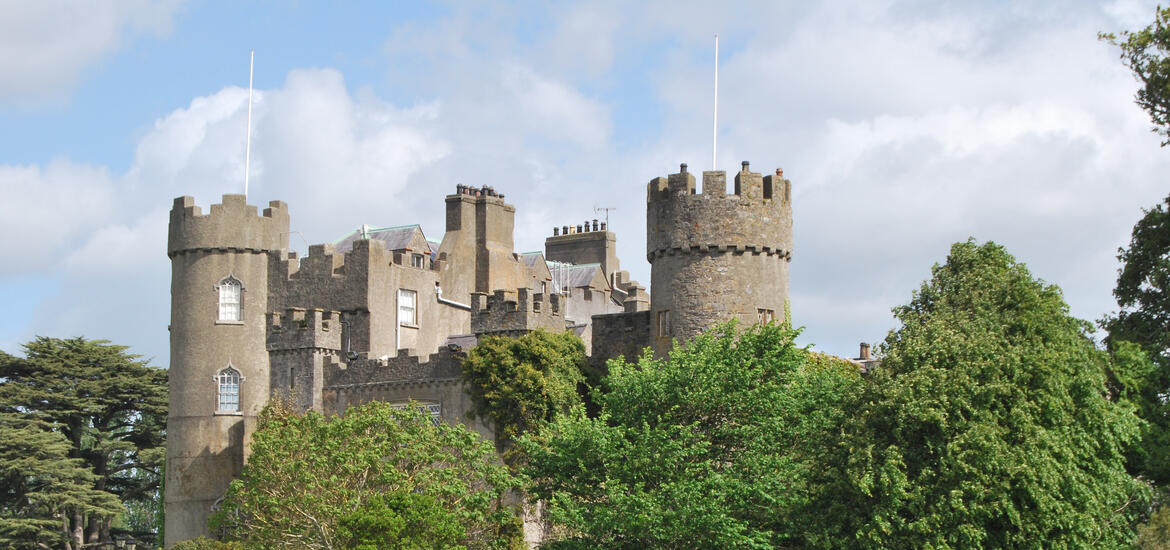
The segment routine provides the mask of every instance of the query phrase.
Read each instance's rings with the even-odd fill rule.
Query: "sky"
[[[911,1],[807,2],[416,2],[38,1],[0,0],[0,337],[0,349],[16,355],[33,336],[106,338],[167,367],[170,265],[165,253],[168,213],[175,196],[192,195],[203,208],[243,189],[249,52],[256,50],[249,203],[288,202],[295,250],[334,240],[357,227],[420,224],[430,240],[442,239],[444,197],[458,184],[493,186],[516,206],[516,250],[540,250],[553,228],[603,216],[594,208],[608,208],[623,268],[645,285],[650,280],[645,254],[645,184],[688,163],[693,171],[711,169],[714,36],[719,35],[718,169],[734,172],[745,159],[764,174],[781,167],[792,182],[795,241],[791,269],[791,310],[803,343],[840,356],[856,357],[859,341],[879,343],[896,324],[890,309],[907,302],[954,242],[972,239],[1001,243],[1037,277],[1061,287],[1073,315],[1092,321],[1113,310],[1118,247],[1127,244],[1133,224],[1170,191],[1170,148],[1161,148],[1146,114],[1132,102],[1138,83],[1097,33],[1144,27],[1154,19],[1154,1],[986,2]]]

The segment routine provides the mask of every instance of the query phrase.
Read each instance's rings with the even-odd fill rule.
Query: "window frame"
[[[399,326],[418,327],[418,308],[417,291],[409,289],[400,288],[397,295],[398,321]],[[409,297],[409,305],[405,304],[404,297]],[[404,320],[404,312],[408,312],[409,318]]]
[[[220,415],[241,415],[241,389],[245,378],[240,371],[230,363],[223,368],[219,370],[213,378],[215,384],[216,396],[215,414]],[[225,408],[225,402],[229,405],[234,404],[234,408]]]
[[[220,280],[213,288],[217,292],[216,309],[216,324],[243,324],[244,320],[244,293],[246,289],[241,280],[231,274]],[[235,318],[225,317],[225,306],[234,306]],[[234,302],[224,299],[232,297],[227,292],[232,288],[236,289],[234,293]]]

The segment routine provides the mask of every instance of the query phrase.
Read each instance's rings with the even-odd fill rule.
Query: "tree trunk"
[[[71,537],[74,545],[76,548],[80,548],[84,543],[84,516],[80,509],[75,508],[72,513]]]
[[[72,533],[68,514],[64,512],[60,513],[62,531],[66,538],[64,545],[64,550],[73,550],[73,546],[70,539]]]

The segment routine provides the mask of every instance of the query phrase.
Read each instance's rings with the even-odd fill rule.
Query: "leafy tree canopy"
[[[1154,22],[1142,30],[1121,32],[1120,38],[1110,33],[1101,33],[1100,37],[1120,47],[1122,62],[1132,70],[1144,86],[1136,94],[1136,103],[1148,112],[1155,126],[1154,131],[1164,136],[1163,146],[1170,145],[1170,7],[1164,8],[1160,7],[1156,9]]]
[[[49,424],[18,413],[0,412],[0,547],[16,549],[73,548],[73,540],[61,527],[74,510],[79,510],[84,514],[115,515],[122,507],[114,495],[94,488],[97,477],[80,458],[70,458],[71,446],[66,438]]]
[[[1123,452],[1138,436],[1139,422],[1130,407],[1107,400],[1104,373],[1108,357],[1088,338],[1089,324],[1071,317],[1058,288],[1037,280],[999,245],[970,242],[954,244],[945,264],[937,266],[909,303],[894,310],[902,326],[888,335],[881,367],[869,378],[856,416],[838,449],[821,508],[824,528],[817,543],[827,547],[901,548],[980,548],[1127,547],[1134,539],[1133,524],[1148,491],[1124,470]]]
[[[509,445],[518,437],[550,420],[558,413],[566,412],[582,401],[577,388],[584,382],[585,355],[583,342],[573,334],[536,331],[517,338],[505,337],[487,337],[471,350],[463,365],[464,379],[469,383],[469,392],[473,400],[472,414],[483,416],[492,422],[497,441],[508,461],[515,456]]]
[[[127,348],[101,340],[38,338],[24,345],[25,357],[0,356],[0,412],[20,415],[59,434],[68,445],[67,458],[79,460],[94,477],[92,487],[95,491],[115,496],[124,503],[157,502],[160,468],[164,455],[165,425],[167,406],[167,373],[126,352]],[[92,506],[74,505],[60,526],[74,546],[108,539],[115,514],[97,501]],[[0,445],[11,444],[10,440],[0,439]]]
[[[1143,431],[1142,443],[1134,449],[1130,461],[1131,471],[1146,476],[1159,485],[1170,485],[1170,408],[1163,397],[1170,391],[1170,209],[1170,196],[1147,212],[1134,226],[1129,246],[1119,250],[1118,258],[1122,264],[1114,293],[1120,307],[1119,312],[1102,320],[1101,324],[1107,331],[1110,348],[1121,361],[1110,373],[1115,392],[1137,406],[1140,416],[1148,422]],[[1153,362],[1142,360],[1139,351],[1144,351]],[[1127,341],[1140,346],[1140,350],[1128,347]]]
[[[550,519],[558,526],[561,540],[551,545],[558,548],[774,548],[799,539],[800,520],[812,488],[808,483],[809,471],[819,468],[824,437],[838,431],[861,380],[857,365],[816,356],[792,344],[797,331],[783,325],[758,325],[740,333],[734,323],[717,327],[675,351],[665,360],[646,355],[635,365],[611,360],[604,393],[596,390],[593,397],[601,409],[596,419],[587,417],[581,405],[521,440],[530,462],[525,470],[534,482],[534,493],[547,501]]]
[[[312,411],[300,416],[278,400],[264,409],[252,440],[251,455],[239,478],[232,482],[221,508],[212,518],[213,528],[227,539],[241,541],[246,548],[423,548],[446,547],[474,549],[513,548],[522,543],[521,525],[512,510],[501,503],[506,494],[517,482],[498,461],[491,444],[463,426],[435,425],[430,416],[414,407],[400,409],[379,401],[348,409],[344,416],[328,418]]]

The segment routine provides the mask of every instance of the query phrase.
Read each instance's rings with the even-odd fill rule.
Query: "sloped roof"
[[[369,228],[367,232],[368,238],[379,240],[384,243],[387,250],[400,250],[408,247],[415,233],[422,231],[418,224],[382,228]],[[344,236],[335,242],[335,249],[339,252],[350,252],[353,248],[353,243],[362,238],[362,231],[358,229]]]
[[[599,263],[583,264],[568,264],[557,262],[547,262],[548,267],[557,286],[564,288],[574,288],[588,286],[592,283],[597,273],[602,269]]]
[[[543,253],[538,251],[533,252],[525,252],[520,254],[520,258],[528,268],[537,266],[539,262],[543,260]]]

